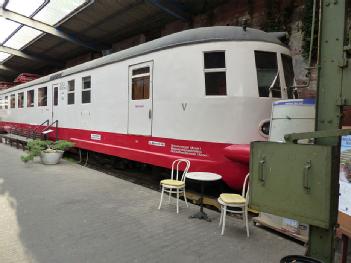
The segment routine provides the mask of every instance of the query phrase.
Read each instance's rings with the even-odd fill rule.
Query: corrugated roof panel
[[[24,47],[27,44],[42,34],[42,32],[32,28],[25,26],[23,26],[20,30],[13,35],[4,45],[8,47],[16,49],[20,49]]]
[[[23,15],[28,17],[32,15],[40,6],[44,4],[45,0],[29,0],[31,1],[25,0],[10,0],[6,6],[6,9]]]
[[[11,56],[10,54],[2,52],[0,52],[0,62],[2,62]]]
[[[9,59],[5,62],[6,64],[5,65],[11,68],[17,69],[21,72],[35,73],[37,69],[45,65],[46,65],[45,62],[29,60],[28,59],[16,56],[11,56],[13,57]]]
[[[63,19],[72,12],[87,2],[86,0],[51,0],[46,6],[33,17],[34,19],[50,25],[54,25],[56,24]]]
[[[48,50],[57,45],[61,45],[59,44],[63,42],[63,40],[54,36],[47,34],[46,34],[41,37],[40,37],[25,49],[29,51],[29,52],[36,53],[45,53],[45,55],[48,51]],[[51,53],[50,56],[52,56]]]
[[[17,28],[21,25],[17,23],[3,18],[4,17],[0,17],[0,43],[3,43]]]

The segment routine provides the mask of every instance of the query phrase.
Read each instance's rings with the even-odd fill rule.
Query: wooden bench
[[[38,137],[36,134],[31,134],[31,131],[28,129],[18,128],[14,127],[10,129],[9,129],[7,133],[0,133],[0,142],[4,141],[6,144],[10,144],[11,146],[15,145],[17,149],[21,147],[24,151],[25,149],[26,144],[27,146],[28,141],[35,139]]]

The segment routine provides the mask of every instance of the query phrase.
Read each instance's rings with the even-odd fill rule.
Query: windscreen
[[[285,82],[286,84],[288,96],[289,99],[293,99],[294,97],[294,87],[293,89],[294,83],[294,73],[292,59],[290,56],[283,54],[282,55],[282,61],[284,73]]]
[[[268,97],[281,98],[281,90],[279,76],[278,66],[277,59],[277,55],[275,52],[255,51],[255,59],[257,75],[258,89],[259,97]]]

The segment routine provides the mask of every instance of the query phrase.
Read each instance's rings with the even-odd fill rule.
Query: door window
[[[56,106],[58,105],[58,87],[54,87],[53,92],[53,105]]]
[[[149,99],[150,97],[150,67],[148,66],[132,70],[132,100],[140,100]]]

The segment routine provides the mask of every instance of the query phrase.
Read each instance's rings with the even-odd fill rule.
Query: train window
[[[206,96],[227,95],[226,84],[226,74],[225,55],[225,51],[218,51],[214,52],[208,52],[204,53],[204,62],[205,82]]]
[[[145,67],[141,68],[135,69],[132,72],[132,100],[138,100],[149,99],[150,95],[150,67]]]
[[[3,109],[3,98],[0,98],[0,109]]]
[[[47,87],[43,87],[38,89],[38,106],[47,106]]]
[[[150,73],[150,67],[145,67],[141,68],[135,69],[132,71],[132,75],[134,76],[137,75]]]
[[[4,108],[7,109],[8,109],[8,96],[5,96],[4,104]]]
[[[34,107],[34,90],[30,90],[28,91],[27,92],[27,107]]]
[[[11,94],[10,101],[10,108],[15,108],[16,104],[16,100],[14,99],[16,99],[16,95],[15,94]]]
[[[20,93],[18,93],[18,108],[23,108],[24,106],[24,93],[22,92]]]
[[[82,78],[82,103],[90,103],[91,101],[91,77],[89,76]]]
[[[204,61],[205,69],[226,68],[225,67],[225,52],[221,51],[216,51],[218,52],[208,52],[204,53]]]
[[[74,80],[70,80],[69,82],[68,80],[68,88],[67,99],[67,103],[70,105],[75,103],[75,82]]]
[[[226,72],[206,72],[205,74],[206,94],[207,96],[214,95],[226,95]]]
[[[53,88],[53,105],[56,106],[58,105],[58,88],[57,86]]]
[[[282,59],[283,68],[284,72],[284,76],[287,89],[288,97],[290,99],[294,98],[294,93],[293,95],[294,89],[293,90],[294,82],[294,72],[293,68],[292,59],[290,56],[283,54],[281,55]]]
[[[262,97],[269,97],[271,96],[277,98],[281,98],[281,91],[280,84],[278,67],[277,60],[277,55],[273,52],[255,51],[255,59],[257,75],[258,86],[259,96]]]

